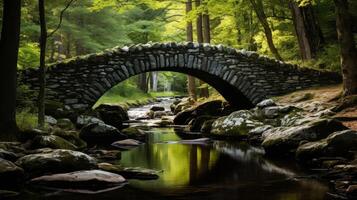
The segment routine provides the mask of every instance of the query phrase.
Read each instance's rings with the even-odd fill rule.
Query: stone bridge
[[[49,66],[47,74],[47,99],[60,101],[76,110],[83,110],[90,109],[104,93],[117,84],[131,77],[145,72],[156,71],[170,71],[184,73],[198,78],[209,84],[224,96],[226,100],[238,108],[250,108],[262,100],[271,96],[279,95],[300,89],[315,86],[337,83],[341,81],[341,76],[335,73],[317,71],[296,66],[272,59],[265,56],[261,56],[254,52],[236,49],[219,45],[215,45],[191,43],[149,43],[120,48],[116,47],[98,54],[92,54]],[[35,89],[39,88],[37,71],[32,69],[23,72],[23,81]]]

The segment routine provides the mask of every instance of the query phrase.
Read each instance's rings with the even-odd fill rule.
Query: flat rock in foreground
[[[101,188],[114,186],[122,184],[126,182],[125,178],[120,175],[100,170],[89,170],[85,171],[76,171],[76,172],[56,174],[38,177],[31,180],[30,182],[34,184],[63,188]]]

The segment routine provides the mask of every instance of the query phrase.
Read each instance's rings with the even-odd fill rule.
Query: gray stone
[[[22,157],[16,161],[16,165],[21,166],[25,171],[27,173],[32,177],[48,173],[58,173],[69,172],[79,170],[86,170],[96,168],[98,162],[93,158],[83,153],[75,151],[58,149],[48,153],[44,153],[32,154]]]
[[[293,65],[258,55],[257,53],[244,50],[240,51],[220,45],[216,46],[207,44],[187,43],[177,44],[174,49],[171,44],[161,43],[137,45],[120,49],[116,48],[88,56],[80,57],[72,61],[53,64],[47,74],[50,78],[48,84],[48,99],[59,101],[81,113],[91,109],[100,97],[112,86],[119,83],[129,77],[143,73],[157,70],[160,66],[172,71],[191,74],[193,68],[203,81],[210,83],[234,105],[240,108],[250,108],[254,105],[269,97],[288,93],[299,89],[341,82],[341,76],[337,73],[317,71],[310,69],[302,70]],[[23,77],[22,82],[28,85],[33,89],[38,89],[37,70],[29,69],[20,72],[19,76]],[[93,95],[88,98],[83,97],[89,92]],[[231,72],[226,74],[228,68]],[[240,99],[239,103],[236,99]]]
[[[19,167],[13,163],[4,159],[0,158],[0,188],[4,189],[8,189],[17,187],[23,184],[24,178],[24,173],[23,169]]]
[[[112,126],[106,124],[100,123],[94,123],[83,127],[81,130],[80,134],[80,138],[90,144],[101,144],[99,143],[110,144],[118,140],[125,139],[127,139],[127,136],[123,134],[116,128]]]
[[[95,187],[101,188],[110,186],[124,184],[122,183],[126,182],[125,178],[117,174],[100,170],[88,170],[84,171],[79,171],[67,173],[56,174],[43,176],[31,179],[30,183],[32,184],[49,186],[59,188],[80,188],[91,187],[87,189],[92,189]]]
[[[326,137],[333,132],[347,129],[342,123],[335,120],[327,119],[318,119],[320,120],[315,120],[308,123],[300,126],[288,127],[283,127],[273,128],[264,132],[262,136],[263,140],[262,145],[268,154],[283,155],[285,154],[283,152],[289,153],[293,153],[302,141],[316,141]]]
[[[315,142],[310,142],[303,144],[299,146],[296,152],[296,156],[298,160],[305,162],[318,157],[340,157],[349,156],[349,151],[356,150],[357,148],[357,132],[352,130],[346,130],[342,131],[334,132],[326,138]]]

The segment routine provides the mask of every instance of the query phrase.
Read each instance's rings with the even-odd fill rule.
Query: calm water
[[[64,199],[73,200],[88,199],[98,200],[111,199],[115,200],[122,199],[198,199],[222,199],[253,200],[257,199],[272,200],[318,200],[327,199],[328,188],[325,184],[309,179],[296,179],[295,177],[306,175],[300,171],[294,163],[285,161],[280,163],[267,160],[263,156],[264,150],[249,145],[245,143],[216,141],[208,145],[194,145],[182,144],[172,141],[180,141],[173,128],[153,128],[148,131],[149,135],[148,143],[132,150],[121,153],[123,158],[116,163],[129,167],[140,167],[161,170],[160,179],[147,181],[129,180],[128,184],[121,188],[100,194],[88,195],[54,191],[32,190],[32,194],[25,195],[20,199]]]

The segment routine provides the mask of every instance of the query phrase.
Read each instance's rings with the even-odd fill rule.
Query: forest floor
[[[335,111],[334,117],[342,121],[344,125],[350,128],[350,129],[357,130],[357,96],[353,96],[347,100],[342,100],[342,85],[329,85],[331,86],[316,87],[298,91],[282,96],[276,97],[274,98],[278,103],[292,105],[297,107],[301,107],[305,109],[318,109],[317,107],[330,108]],[[315,107],[309,107],[305,105],[314,105]]]

